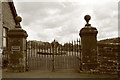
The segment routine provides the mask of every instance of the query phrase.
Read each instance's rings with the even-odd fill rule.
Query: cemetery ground
[[[40,70],[32,70],[25,72],[18,73],[16,72],[17,73],[13,72],[15,73],[7,72],[4,70],[2,72],[2,78],[118,78],[118,76],[114,74],[106,74],[92,73],[87,73],[81,72],[81,73],[77,71],[70,69],[65,70],[67,69],[63,70],[55,70],[54,72],[50,71],[46,71],[42,70],[44,71]]]

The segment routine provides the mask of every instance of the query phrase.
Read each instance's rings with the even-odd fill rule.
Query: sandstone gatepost
[[[14,29],[10,29],[8,32],[8,51],[9,61],[8,59],[9,62],[8,67],[8,71],[13,72],[22,72],[26,71],[27,67],[27,60],[26,62],[27,58],[26,60],[27,52],[27,46],[26,48],[27,40],[26,39],[28,35],[27,35],[26,31],[21,28],[20,25],[21,19],[22,21],[21,17],[18,17],[18,15],[15,19],[17,23],[17,24]]]
[[[84,17],[87,23],[84,28],[83,27],[80,31],[80,34],[79,34],[81,38],[81,43],[82,55],[81,59],[82,57],[82,69],[83,71],[87,71],[96,70],[98,66],[97,59],[97,37],[96,37],[98,32],[96,28],[91,26],[91,24],[89,24],[89,20],[92,18],[88,15],[87,15]]]

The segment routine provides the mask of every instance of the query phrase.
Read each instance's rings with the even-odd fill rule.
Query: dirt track
[[[32,71],[21,73],[12,73],[3,71],[3,73],[2,77],[5,78],[117,78],[117,75],[103,74],[94,74],[80,73],[73,70],[61,70],[53,72],[49,71],[44,71],[36,70],[32,70]]]

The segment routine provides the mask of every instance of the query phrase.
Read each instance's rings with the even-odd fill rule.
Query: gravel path
[[[12,73],[3,71],[3,73],[2,77],[5,78],[117,78],[117,75],[103,74],[94,74],[80,73],[73,70],[61,70],[53,72],[49,71],[43,71],[37,70],[33,70],[31,71],[30,71],[22,73]]]

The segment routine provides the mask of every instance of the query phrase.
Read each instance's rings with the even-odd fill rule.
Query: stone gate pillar
[[[27,66],[26,63],[27,48],[26,47],[27,40],[26,39],[28,35],[27,35],[26,31],[21,28],[20,25],[21,19],[22,21],[21,17],[17,16],[15,19],[17,23],[17,24],[14,29],[9,30],[8,33],[8,47],[9,55],[8,53],[9,57],[8,71],[13,72],[22,72],[26,71]]]
[[[85,19],[87,23],[84,28],[83,27],[80,31],[80,34],[79,34],[81,38],[81,42],[82,56],[82,70],[84,71],[88,71],[95,70],[96,69],[98,64],[97,63],[97,37],[96,37],[98,32],[96,28],[91,26],[91,24],[89,24],[89,20],[92,18],[88,15],[87,15],[83,18]]]

